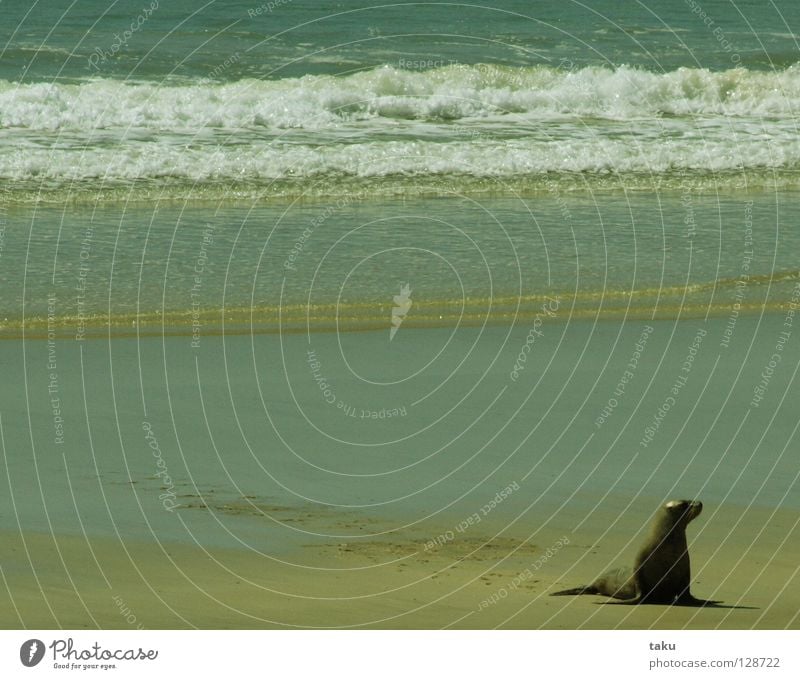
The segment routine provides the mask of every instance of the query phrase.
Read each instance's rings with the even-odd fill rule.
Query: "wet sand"
[[[662,606],[604,606],[602,596],[548,597],[548,592],[586,582],[605,567],[630,563],[642,519],[633,512],[620,517],[594,514],[575,532],[570,524],[537,531],[530,540],[479,533],[460,535],[453,540],[430,548],[431,538],[414,532],[377,539],[309,545],[279,559],[250,551],[90,538],[4,533],[0,626],[40,628],[280,628],[641,629],[779,629],[800,627],[798,573],[800,528],[794,515],[785,511],[747,510],[729,506],[708,509],[690,532],[694,595],[723,602],[719,607],[705,609]],[[615,530],[597,541],[598,532],[616,521]],[[567,535],[570,543],[558,545]]]
[[[654,321],[635,373],[609,416],[601,416],[647,322],[551,322],[516,382],[508,376],[528,330],[504,328],[404,331],[391,346],[394,363],[384,364],[388,333],[315,334],[311,346],[336,397],[366,413],[403,406],[407,417],[359,418],[326,401],[309,368],[306,337],[203,338],[201,351],[189,352],[190,336],[76,343],[63,340],[56,347],[65,444],[53,444],[54,420],[43,367],[48,353],[42,340],[0,342],[0,355],[8,374],[0,395],[3,492],[0,496],[0,625],[4,628],[270,628],[275,627],[604,629],[625,628],[771,629],[800,627],[796,431],[798,340],[792,336],[758,406],[750,404],[783,326],[784,315],[739,318],[730,345],[723,347],[726,318]],[[658,504],[674,498],[699,498],[706,508],[689,529],[695,596],[724,602],[718,609],[600,606],[601,597],[548,597],[549,592],[585,584],[609,568],[629,565]],[[444,385],[421,409],[413,405],[415,383],[406,381],[379,400],[366,387],[353,392],[349,369],[329,358],[344,350],[360,369],[382,365],[386,375],[418,367],[443,345],[449,352],[426,369],[421,392]],[[656,421],[701,329],[706,333],[673,407]],[[445,411],[477,383],[479,388],[452,413]],[[293,390],[275,377],[280,356]],[[19,400],[19,386],[28,380],[28,401]]]

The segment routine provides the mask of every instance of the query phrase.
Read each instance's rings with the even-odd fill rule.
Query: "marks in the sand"
[[[434,564],[436,568],[441,568],[444,562],[449,563],[451,568],[456,568],[466,563],[489,563],[500,564],[505,561],[523,559],[529,562],[537,552],[537,547],[512,538],[502,537],[466,537],[439,545],[433,548],[425,549],[427,541],[423,539],[397,539],[405,536],[400,535],[393,538],[344,542],[328,547],[332,557],[336,559],[346,559],[360,565],[368,563],[375,564],[404,561],[412,561],[417,565]],[[403,567],[402,563],[397,567]]]
[[[194,509],[207,510],[220,514],[230,516],[250,516],[271,518],[284,523],[302,523],[325,516],[327,513],[323,505],[303,505],[294,507],[260,501],[254,496],[241,496],[237,499],[229,500],[213,495],[213,490],[202,494],[188,493],[179,495],[182,501],[182,509]]]
[[[221,516],[258,518],[287,525],[302,525],[306,528],[313,526],[314,531],[322,533],[343,534],[352,533],[356,536],[360,533],[369,534],[380,532],[387,527],[374,518],[343,513],[335,507],[316,503],[306,503],[298,505],[283,505],[252,495],[241,495],[232,499],[227,499],[210,490],[197,493],[186,493],[178,495],[183,510],[200,510],[209,511]]]
[[[476,536],[474,537],[465,537],[451,541],[445,544],[431,547],[426,550],[425,554],[451,558],[468,558],[474,561],[498,561],[506,557],[519,558],[529,558],[538,552],[537,546],[513,538],[505,537],[488,538],[484,536]]]
[[[388,521],[321,504],[311,503],[288,505],[253,495],[224,496],[211,490],[192,489],[196,491],[179,494],[180,510],[209,512],[218,516],[271,522],[324,536],[341,536],[334,542],[307,544],[306,548],[315,552],[314,559],[341,566],[357,568],[390,564],[399,571],[414,565],[435,571],[431,578],[453,573],[472,565],[477,565],[485,571],[479,580],[488,585],[507,571],[514,571],[522,564],[532,563],[541,551],[534,545],[514,537],[481,535],[471,536],[459,535],[456,539],[445,541],[431,540],[428,534],[414,529],[398,529]]]

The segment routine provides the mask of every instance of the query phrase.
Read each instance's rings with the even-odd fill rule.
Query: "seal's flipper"
[[[591,585],[565,590],[550,593],[551,596],[582,595],[583,594],[597,594],[598,592],[596,588]]]
[[[640,596],[632,599],[616,599],[611,601],[607,601],[595,602],[601,605],[637,605],[643,602]]]

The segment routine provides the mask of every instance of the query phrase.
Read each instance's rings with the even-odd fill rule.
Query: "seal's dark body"
[[[707,603],[696,599],[690,594],[691,572],[685,529],[688,524],[702,512],[702,503],[695,501],[680,500],[668,502],[658,509],[650,533],[645,543],[637,553],[633,568],[619,568],[602,575],[589,585],[552,593],[558,595],[598,594],[618,599],[622,602],[634,604],[643,603],[693,605]]]

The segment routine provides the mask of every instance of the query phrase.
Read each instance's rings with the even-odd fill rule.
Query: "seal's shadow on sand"
[[[706,608],[716,608],[746,610],[760,610],[759,607],[752,606],[732,605],[727,605],[720,601],[694,599],[696,600],[690,601],[667,603],[629,601],[610,601],[594,602],[598,605],[609,605],[666,606]]]

